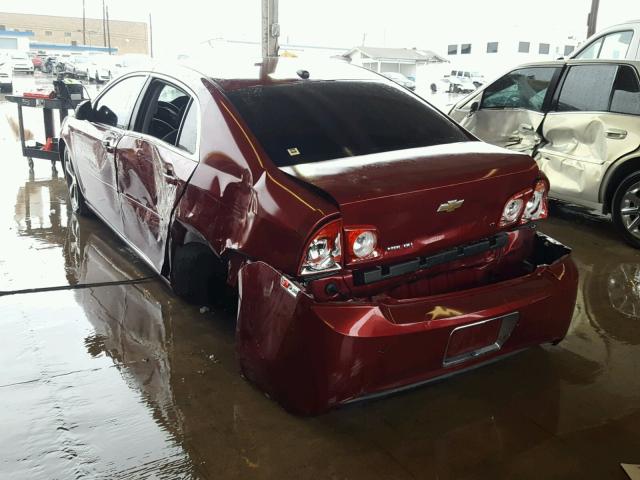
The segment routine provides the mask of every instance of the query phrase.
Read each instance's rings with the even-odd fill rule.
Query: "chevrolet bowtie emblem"
[[[446,213],[450,213],[456,210],[462,206],[464,202],[464,200],[450,200],[440,205],[437,210],[438,213],[444,212]]]

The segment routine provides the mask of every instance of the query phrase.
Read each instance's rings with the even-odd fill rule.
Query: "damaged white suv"
[[[589,59],[532,63],[518,67],[457,103],[448,114],[483,141],[532,155],[549,180],[551,197],[602,214],[609,214],[625,240],[636,248],[640,247],[640,61]],[[633,49],[637,44],[630,43],[628,49]]]

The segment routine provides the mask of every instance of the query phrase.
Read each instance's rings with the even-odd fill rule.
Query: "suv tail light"
[[[522,220],[522,224],[530,221],[544,219],[548,217],[548,187],[546,182],[541,179],[536,184],[532,195],[526,204]]]
[[[342,224],[341,220],[335,220],[321,227],[314,235],[303,254],[302,262],[300,271],[301,275],[308,275],[340,269],[342,260],[342,249],[341,240]]]
[[[380,251],[377,247],[378,239],[378,234],[376,229],[372,227],[357,227],[345,229],[345,235],[349,261],[358,261],[380,257]]]

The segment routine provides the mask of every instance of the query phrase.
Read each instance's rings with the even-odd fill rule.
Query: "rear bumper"
[[[237,328],[238,357],[244,375],[291,411],[306,414],[315,414],[339,404],[404,388],[467,369],[534,345],[559,341],[564,338],[571,321],[577,290],[577,271],[567,248],[539,235],[536,249],[548,248],[550,252],[538,252],[537,257],[544,260],[531,273],[502,282],[440,295],[404,300],[387,299],[375,302],[318,302],[294,285],[283,285],[283,276],[264,263],[251,263],[240,272],[240,304]]]

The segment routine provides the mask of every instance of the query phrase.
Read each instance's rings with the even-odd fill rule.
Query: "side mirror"
[[[476,101],[472,103],[469,110],[469,116],[470,116],[476,113],[479,109],[479,102]]]
[[[76,119],[81,120],[86,120],[91,121],[93,118],[93,114],[94,112],[90,100],[84,100],[76,106],[75,115]]]

